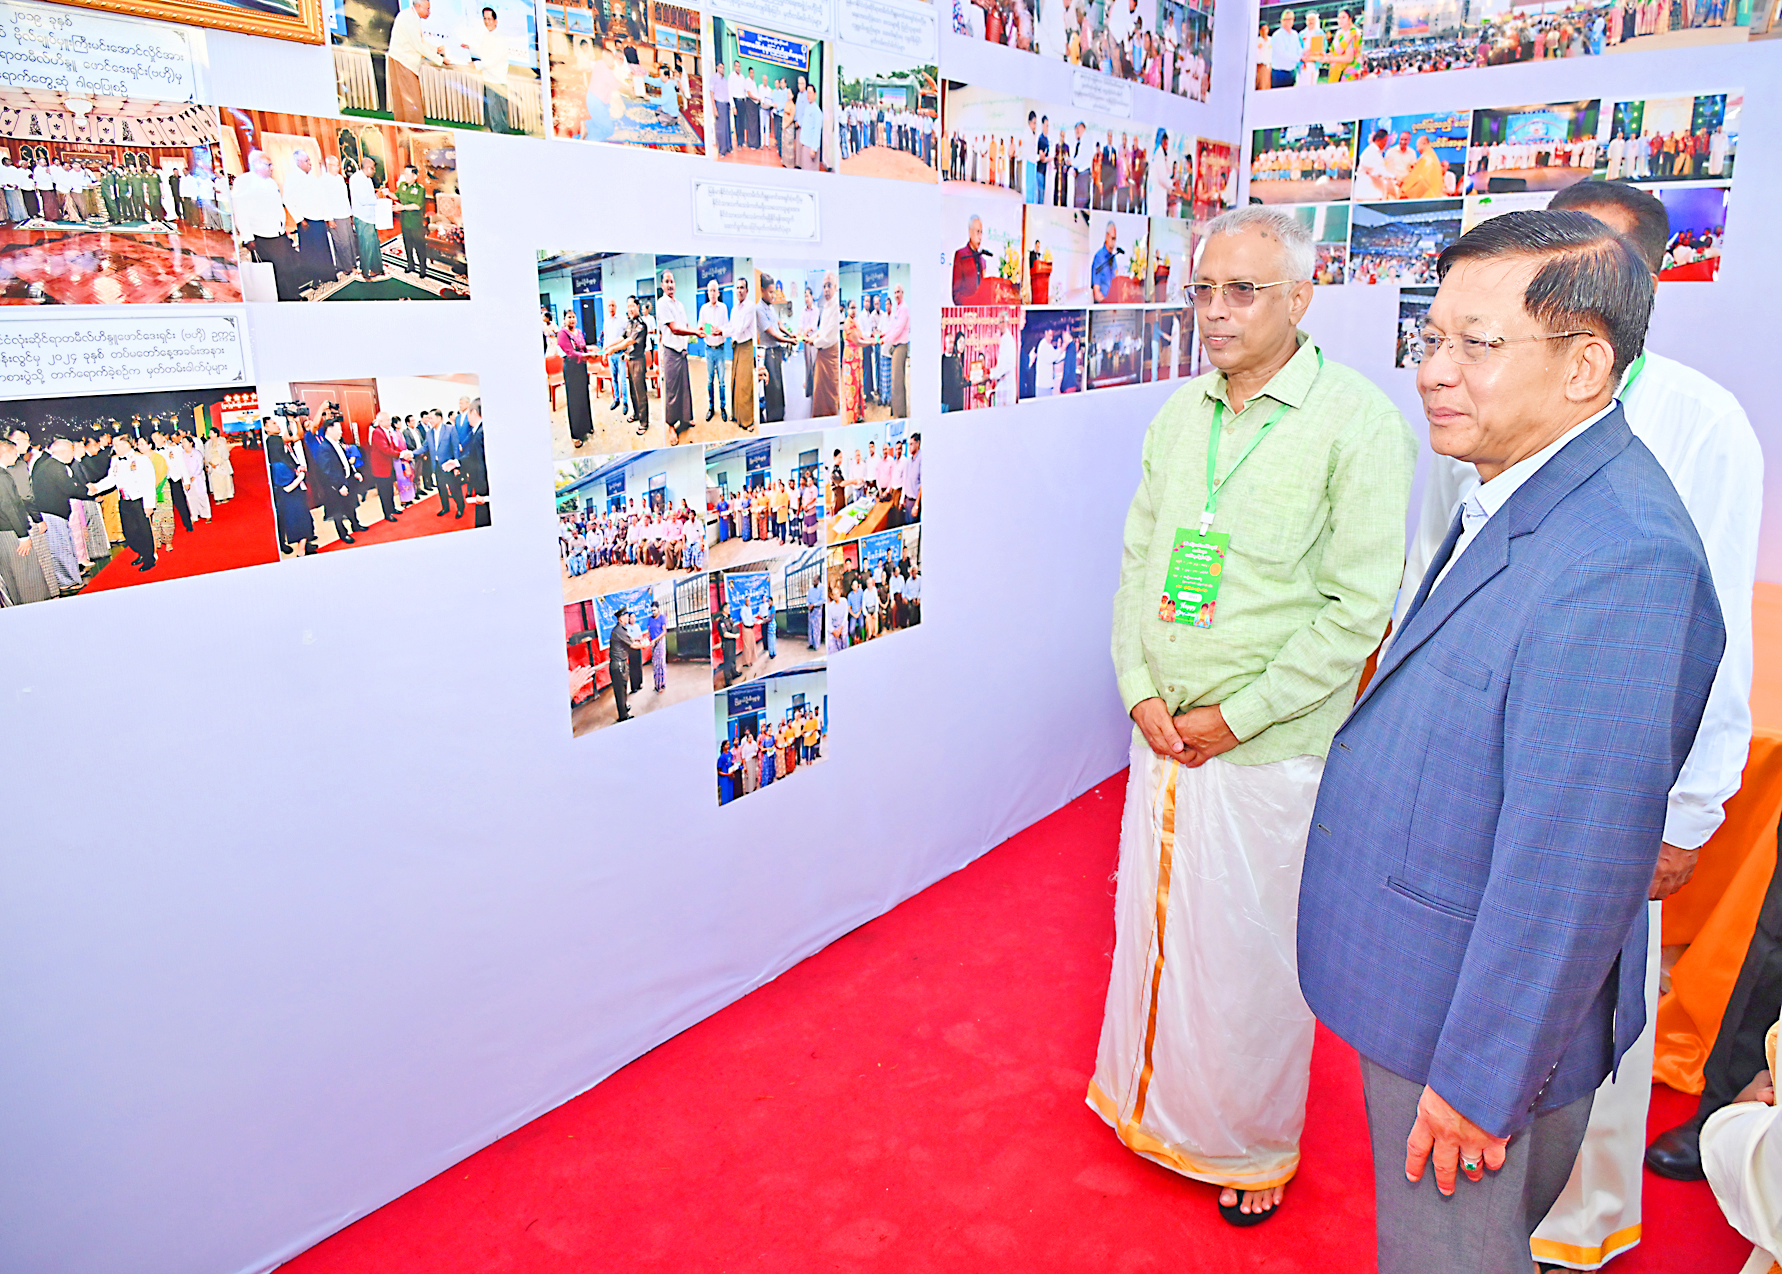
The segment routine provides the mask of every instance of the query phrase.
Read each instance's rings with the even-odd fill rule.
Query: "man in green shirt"
[[[1327,359],[1298,326],[1313,298],[1314,242],[1292,215],[1258,205],[1230,211],[1210,223],[1189,291],[1212,372],[1172,394],[1147,430],[1140,482],[1126,521],[1121,582],[1114,603],[1112,654],[1122,699],[1136,726],[1120,855],[1113,970],[1089,1103],[1138,1154],[1221,1188],[1220,1214],[1237,1226],[1268,1219],[1298,1166],[1314,1022],[1296,983],[1295,922],[1301,861],[1325,754],[1353,699],[1362,667],[1382,636],[1399,580],[1416,443],[1398,409],[1364,377]]]
[[[414,165],[409,165],[403,169],[402,178],[395,190],[400,228],[407,269],[423,279],[426,273],[425,207],[427,192]]]

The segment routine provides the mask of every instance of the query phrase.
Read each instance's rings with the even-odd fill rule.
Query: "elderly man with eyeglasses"
[[[1209,222],[1188,294],[1213,371],[1170,396],[1144,437],[1140,483],[1128,515],[1111,645],[1122,701],[1136,725],[1121,846],[1113,969],[1089,1102],[1132,1150],[1182,1174],[1220,1186],[1220,1215],[1237,1226],[1270,1218],[1298,1164],[1314,1026],[1294,973],[1295,898],[1305,837],[1327,751],[1386,623],[1399,575],[1416,444],[1398,409],[1360,374],[1330,361],[1298,326],[1312,301],[1315,243],[1297,218],[1256,205],[1228,212]]]

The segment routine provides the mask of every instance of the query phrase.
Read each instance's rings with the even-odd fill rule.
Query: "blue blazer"
[[[1701,540],[1667,476],[1616,407],[1542,466],[1485,525],[1438,588],[1429,588],[1460,532],[1458,516],[1376,674],[1333,740],[1308,836],[1297,923],[1300,985],[1315,1014],[1367,1058],[1437,1093],[1493,1135],[1509,1136],[1542,1112],[1592,1093],[1644,1027],[1648,889],[1662,841],[1667,796],[1693,740],[1724,645],[1724,629]]]
[[[438,426],[433,432],[431,454],[435,463],[441,465],[460,458],[461,451],[455,426],[449,423]]]

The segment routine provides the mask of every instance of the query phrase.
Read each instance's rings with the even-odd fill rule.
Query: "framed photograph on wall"
[[[66,0],[76,6],[125,15],[315,44],[324,43],[322,0]]]

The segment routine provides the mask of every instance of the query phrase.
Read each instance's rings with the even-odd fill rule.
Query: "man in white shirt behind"
[[[270,159],[260,150],[249,154],[249,171],[236,178],[233,186],[232,203],[236,234],[239,241],[251,249],[255,260],[272,265],[278,300],[298,300],[299,271],[287,233],[287,211],[281,190],[273,177]]]
[[[498,29],[499,17],[494,6],[484,6],[481,11],[481,28],[473,33],[466,44],[482,78],[485,127],[492,133],[500,134],[509,132],[509,109],[508,86],[512,51],[508,36]]]
[[[425,121],[419,69],[424,61],[439,67],[445,62],[444,48],[424,34],[421,24],[430,17],[431,0],[411,0],[410,5],[399,12],[393,23],[386,61],[386,95],[388,108],[396,122],[418,125]]]
[[[1724,820],[1724,803],[1738,790],[1751,736],[1752,598],[1763,496],[1763,454],[1744,410],[1732,394],[1698,371],[1649,350],[1628,371],[1618,394],[1632,432],[1648,446],[1666,471],[1697,528],[1709,561],[1726,629],[1725,649],[1695,741],[1669,798],[1663,846],[1652,883],[1646,1029],[1596,1095],[1584,1144],[1569,1182],[1530,1243],[1539,1262],[1592,1270],[1639,1241],[1641,1173],[1653,1059],[1658,971],[1659,901],[1682,887],[1693,873],[1698,851]],[[1655,274],[1669,233],[1668,216],[1657,197],[1618,182],[1590,182],[1559,192],[1548,208],[1584,212],[1599,218],[1629,241]],[[1400,622],[1457,508],[1481,495],[1476,471],[1437,454],[1425,491],[1419,530],[1411,542],[1395,623]],[[1658,1140],[1677,1140],[1675,1159],[1699,1161],[1694,1142],[1709,1109]]]
[[[1352,197],[1356,202],[1387,199],[1396,197],[1397,184],[1386,162],[1385,145],[1390,135],[1384,127],[1376,127],[1367,146],[1363,148],[1358,160],[1353,180]]]

